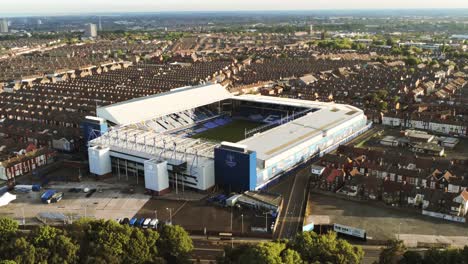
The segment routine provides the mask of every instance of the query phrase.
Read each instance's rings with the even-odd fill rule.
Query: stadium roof
[[[208,84],[206,85],[191,87],[185,87],[174,89],[168,92],[135,99],[98,108],[97,111],[97,116],[105,119],[117,125],[123,125],[132,124],[158,117],[191,109],[221,101],[233,97],[221,84]]]
[[[277,103],[296,103],[304,107],[318,108],[319,110],[309,113],[302,117],[298,118],[293,121],[258,134],[237,143],[239,144],[246,145],[249,150],[257,152],[257,158],[269,162],[275,162],[283,157],[282,154],[307,141],[314,138],[319,141],[324,133],[328,133],[332,131],[342,124],[358,116],[363,116],[362,110],[348,105],[291,99],[270,97],[266,98],[263,96],[258,98],[258,100],[266,100]],[[255,96],[240,96],[235,99],[242,97],[247,100],[253,100]]]

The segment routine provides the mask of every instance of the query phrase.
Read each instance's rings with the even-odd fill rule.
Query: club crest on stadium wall
[[[226,162],[225,160],[227,166],[232,168],[236,166],[237,164],[233,155],[227,155],[226,160]]]

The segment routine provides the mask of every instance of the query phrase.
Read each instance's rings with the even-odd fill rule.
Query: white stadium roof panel
[[[362,110],[346,105],[315,102],[303,102],[313,108],[314,103],[319,110],[309,113],[304,116],[285,124],[255,135],[237,143],[246,145],[249,150],[257,152],[257,158],[261,160],[267,160],[277,156],[299,145],[304,142],[314,138],[320,139],[322,134],[331,130],[355,117],[363,114]]]
[[[123,125],[132,124],[151,119],[186,110],[191,109],[221,101],[233,97],[221,84],[209,84],[207,85],[192,87],[186,87],[174,89],[168,92],[135,99],[98,108],[97,111],[97,116],[105,119],[117,125]]]

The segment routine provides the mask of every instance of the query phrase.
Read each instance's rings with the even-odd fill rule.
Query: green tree
[[[239,258],[240,263],[263,264],[282,264],[282,259],[280,255],[283,250],[284,250],[286,246],[284,243],[272,242],[267,242],[265,243],[260,243],[252,248],[251,254],[245,254]]]
[[[402,258],[402,257],[406,250],[406,248],[402,241],[398,240],[389,240],[386,247],[381,252],[379,256],[379,263],[382,264],[394,264],[399,262]]]
[[[377,95],[380,100],[386,100],[388,95],[388,91],[384,89],[381,89],[377,91]]]
[[[0,260],[0,264],[16,264],[18,263],[12,260]]]
[[[423,258],[420,253],[412,251],[406,251],[403,255],[402,259],[399,262],[399,264],[423,264]]]
[[[390,38],[389,37],[386,41],[386,45],[389,46],[394,46],[396,43],[394,39]]]
[[[126,225],[121,225],[114,221],[97,220],[93,221],[87,219],[75,222],[70,229],[70,231],[75,240],[78,241],[81,247],[80,254],[80,258],[81,262],[92,263],[120,263],[120,261],[126,253],[125,249],[130,240],[131,228]]]
[[[364,255],[362,248],[353,246],[346,241],[341,239],[337,239],[336,233],[332,232],[320,236],[313,232],[304,232],[297,235],[292,244],[292,248],[296,250],[304,261],[311,263],[315,262],[324,263],[330,262],[331,263],[360,263]]]
[[[299,264],[303,263],[303,261],[300,255],[297,251],[290,249],[285,249],[281,254],[282,262],[285,264]]]
[[[16,263],[27,264],[32,264],[36,263],[36,250],[34,246],[25,239],[27,238],[22,237],[21,238],[17,238],[14,243],[14,245],[11,250],[11,254],[10,259],[13,259]]]
[[[159,249],[161,254],[169,258],[174,257],[178,259],[184,259],[193,249],[193,245],[192,240],[186,231],[181,227],[177,225],[165,225],[160,232],[160,238],[157,243]]]
[[[411,55],[409,56],[405,59],[405,63],[411,66],[415,66],[421,63],[421,60],[418,58],[414,56]]]
[[[51,263],[61,263],[66,264],[71,263],[75,263],[79,260],[77,254],[79,250],[79,246],[69,237],[61,230],[50,226],[42,226],[32,231],[30,240],[35,247],[36,253],[36,261],[40,262]]]
[[[141,229],[133,228],[130,236],[130,240],[125,249],[126,254],[124,256],[123,263],[143,263],[152,260],[150,248],[146,240],[145,234],[143,233]]]
[[[11,235],[15,235],[18,230],[19,227],[18,222],[10,218],[2,217],[0,217],[0,239],[4,239],[13,236]]]
[[[18,229],[18,222],[12,219],[4,217],[0,217],[0,259],[6,259],[4,260],[12,259],[12,254],[13,244],[16,238]]]

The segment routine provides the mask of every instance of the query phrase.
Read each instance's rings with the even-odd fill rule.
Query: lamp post
[[[398,240],[400,240],[401,224],[402,224],[400,221],[398,228],[399,226],[398,231]]]
[[[170,216],[170,223],[172,226],[172,212],[173,208],[166,208],[167,211],[168,209]]]
[[[230,222],[230,228],[232,234],[233,228],[233,210],[231,206]]]
[[[244,225],[243,222],[243,214],[241,214],[241,233],[243,234]]]
[[[268,212],[263,213],[265,214],[265,232],[268,232],[268,223],[267,218]]]

